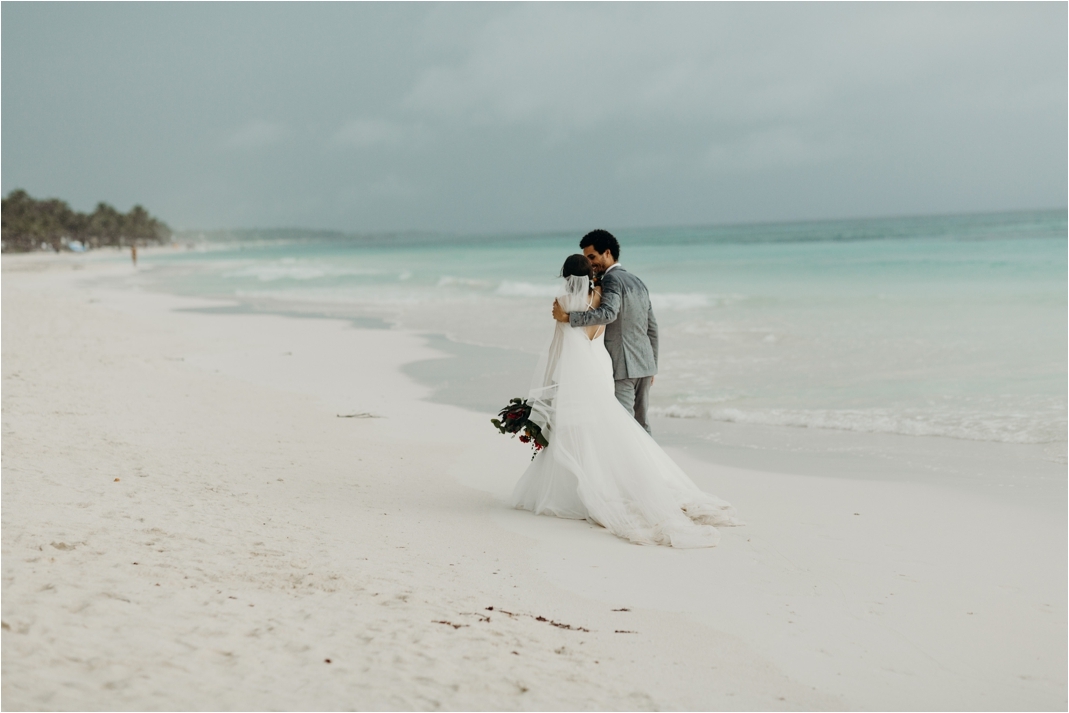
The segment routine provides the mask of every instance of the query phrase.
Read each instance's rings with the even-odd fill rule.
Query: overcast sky
[[[1003,4],[516,4],[2,3],[2,190],[61,197],[85,211],[103,199],[124,210],[139,202],[177,228],[301,226],[356,231],[403,229],[462,231],[578,229],[956,212],[1067,206],[1067,3]]]

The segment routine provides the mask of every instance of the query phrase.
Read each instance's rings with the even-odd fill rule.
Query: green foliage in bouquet
[[[530,443],[534,451],[532,458],[549,445],[549,444],[539,425],[530,420],[531,406],[527,404],[526,399],[513,398],[506,407],[501,410],[497,418],[491,419],[491,423],[503,434],[515,435],[519,434],[519,440],[524,443]]]

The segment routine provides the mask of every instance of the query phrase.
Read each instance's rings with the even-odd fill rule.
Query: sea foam
[[[938,436],[968,440],[1028,444],[1041,444],[1065,442],[1067,423],[1064,418],[1038,418],[1034,415],[997,413],[896,411],[891,409],[767,409],[707,408],[674,404],[667,406],[650,408],[650,413],[668,418],[707,419],[720,422],[801,428],[813,428],[920,436]]]

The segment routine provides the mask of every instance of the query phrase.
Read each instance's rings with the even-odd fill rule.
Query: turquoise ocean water
[[[1065,444],[1067,427],[1067,223],[1065,210],[981,215],[614,231],[622,245],[621,263],[648,284],[661,328],[661,371],[654,390],[655,413],[687,420],[909,435],[1022,444]],[[375,320],[446,337],[453,344],[487,349],[499,361],[494,389],[513,381],[515,396],[526,390],[530,367],[552,328],[549,312],[562,259],[577,250],[581,234],[349,236],[245,231],[231,236],[186,234],[184,248],[147,258],[138,280],[150,288],[190,295],[227,298],[265,309],[296,310]]]

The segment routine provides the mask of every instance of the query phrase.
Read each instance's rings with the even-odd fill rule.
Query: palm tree
[[[102,245],[125,245],[131,242],[170,240],[171,232],[167,225],[154,217],[142,206],[136,204],[126,215],[104,202],[99,203],[91,215],[77,212],[61,199],[35,200],[25,190],[17,189],[10,192],[2,201],[2,249],[18,251],[35,250],[45,243],[58,251],[71,240],[78,240],[94,247]]]

